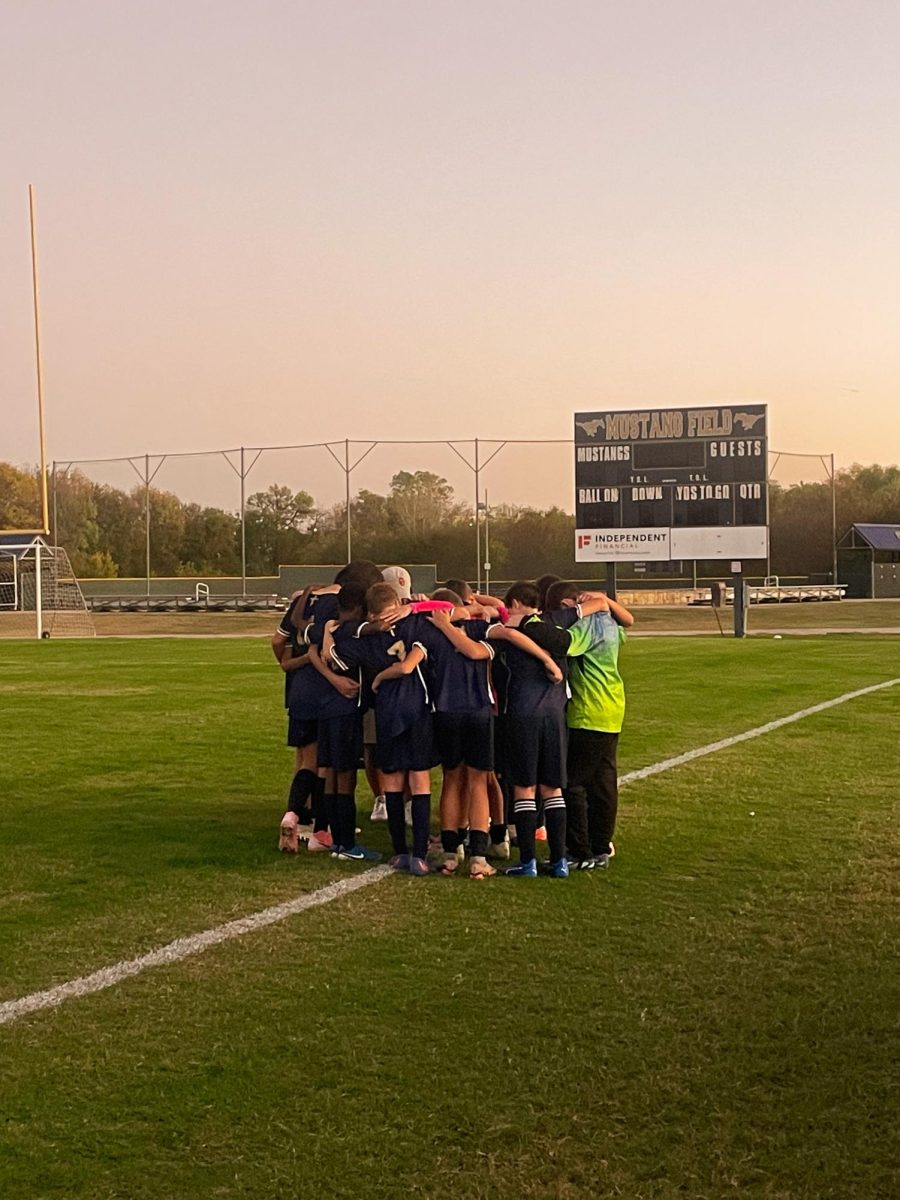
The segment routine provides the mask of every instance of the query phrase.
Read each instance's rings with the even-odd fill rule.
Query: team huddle
[[[615,852],[612,840],[617,812],[616,749],[626,706],[617,656],[632,614],[602,593],[585,593],[553,575],[514,584],[502,599],[474,593],[463,580],[449,580],[430,597],[412,597],[408,572],[361,560],[346,564],[332,585],[309,588],[294,596],[273,638],[273,651],[284,673],[289,745],[296,749],[295,772],[278,844],[283,852],[326,852],[343,861],[370,862],[381,856],[357,842],[356,778],[362,761],[375,799],[371,820],[387,820],[394,868],[417,876],[460,873],[467,858],[469,877],[479,880],[498,873],[491,861],[509,860],[511,840],[518,846],[519,863],[504,870],[509,876],[538,876],[537,840],[547,841],[549,874],[565,879],[571,869],[605,868]],[[431,771],[441,766],[440,843],[431,840]]]

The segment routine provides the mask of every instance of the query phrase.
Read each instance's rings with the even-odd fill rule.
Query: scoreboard
[[[754,404],[697,408],[575,413],[576,562],[765,558],[768,551],[767,406]]]

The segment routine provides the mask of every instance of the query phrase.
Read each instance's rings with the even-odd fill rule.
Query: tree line
[[[471,506],[458,500],[446,479],[427,471],[395,473],[386,495],[363,489],[352,498],[350,515],[355,553],[382,563],[436,562],[440,576],[469,576],[474,566],[474,515]],[[145,491],[140,485],[129,492],[93,481],[75,468],[56,477],[57,541],[68,550],[76,574],[83,578],[143,576],[146,568]],[[280,564],[338,563],[346,557],[346,505],[320,508],[306,491],[277,483],[248,497],[245,516],[247,574],[276,575]],[[239,575],[241,571],[241,523],[238,513],[182,501],[173,493],[150,487],[151,573],[156,576]],[[502,505],[492,506],[489,519],[491,571],[495,578],[531,577],[546,572],[581,578],[598,577],[603,568],[574,563],[574,517],[557,506],[547,509]],[[832,491],[830,482],[770,487],[772,570],[779,575],[826,576],[832,565]],[[837,533],[855,522],[900,523],[900,467],[858,464],[836,473]],[[37,528],[40,510],[38,470],[0,463],[0,529]]]

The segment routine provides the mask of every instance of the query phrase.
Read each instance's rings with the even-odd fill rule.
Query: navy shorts
[[[494,771],[493,715],[488,708],[482,711],[457,713],[435,712],[434,717],[434,730],[440,762],[445,770],[452,770],[462,765],[483,771]]]
[[[287,745],[291,747],[301,748],[316,742],[318,734],[318,724],[316,720],[312,720],[294,717],[289,715]]]
[[[565,713],[561,711],[527,716],[504,715],[505,748],[504,755],[507,781],[515,786],[528,787],[539,785],[563,789],[567,783],[566,770],[567,736]]]
[[[358,711],[351,714],[318,720],[318,745],[317,758],[318,766],[344,772],[357,769],[362,751],[362,715]]]
[[[375,759],[377,768],[384,773],[389,774],[400,772],[429,770],[438,765],[440,759],[435,745],[434,730],[432,715],[428,713],[398,735],[392,737],[379,736],[376,742]]]

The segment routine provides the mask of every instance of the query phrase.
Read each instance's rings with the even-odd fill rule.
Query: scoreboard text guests
[[[702,559],[745,559],[766,557],[768,544],[767,437],[765,404],[695,408],[581,413],[575,415],[576,561],[612,561]]]

